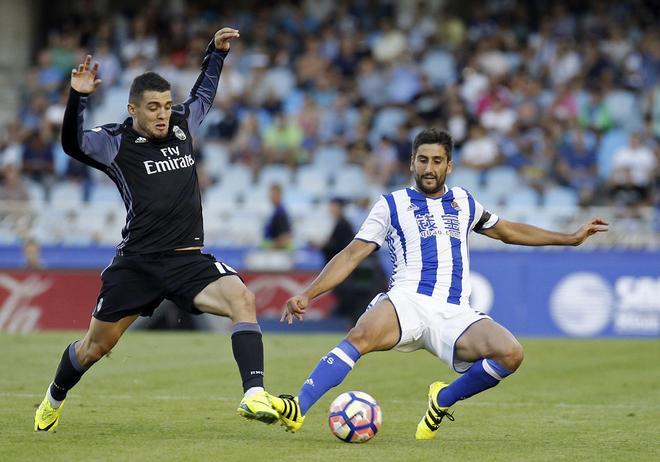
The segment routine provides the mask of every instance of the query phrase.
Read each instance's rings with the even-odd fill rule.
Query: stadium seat
[[[254,188],[253,173],[249,167],[241,164],[229,164],[225,169],[219,183],[221,187],[228,191],[233,191],[233,194],[238,195],[244,194]]]
[[[90,202],[94,203],[103,202],[111,202],[122,203],[121,197],[117,188],[114,184],[107,184],[98,184],[94,185],[91,193]]]
[[[464,188],[474,195],[476,190],[479,190],[479,173],[472,169],[464,168],[459,167],[448,175],[447,180],[448,186],[452,187],[456,186]]]
[[[307,216],[312,207],[318,207],[312,204],[315,202],[307,191],[301,188],[294,186],[284,188],[283,201],[284,205],[291,216]]]
[[[85,124],[86,129],[110,123],[121,121],[127,116],[128,88],[124,86],[117,86],[105,89],[105,91],[102,103],[92,111]]]
[[[532,196],[527,191],[528,188],[521,186],[519,178],[514,168],[508,167],[497,167],[487,172],[485,187],[481,190],[479,195],[477,196],[477,200],[484,200],[492,204],[497,204],[508,203],[512,199],[517,200],[513,197],[519,192],[524,196],[519,200],[524,201],[530,201]]]
[[[205,167],[207,174],[213,178],[217,178],[221,177],[230,161],[229,151],[225,144],[220,142],[208,142],[204,145],[203,152],[203,164]]]
[[[509,207],[520,207],[533,208],[539,206],[539,195],[534,189],[524,186],[519,186],[508,191],[505,196],[506,205]]]
[[[642,124],[641,115],[641,111],[636,109],[641,105],[637,103],[635,95],[628,91],[621,89],[609,93],[605,99],[605,103],[615,125],[624,129],[630,131],[640,128]]]
[[[302,166],[297,171],[295,177],[295,184],[300,190],[312,195],[314,198],[318,198],[327,194],[329,189],[329,184],[330,172],[320,163],[314,162],[314,163]]]
[[[51,194],[51,203],[70,206],[81,206],[83,193],[82,187],[79,183],[66,181],[64,182],[57,183],[52,187]]]
[[[613,129],[603,135],[597,155],[598,174],[603,179],[608,179],[611,173],[613,155],[628,143],[628,136],[627,132],[621,129]]]
[[[456,78],[456,68],[455,61],[451,53],[441,49],[434,50],[431,50],[426,53],[421,64],[421,70],[429,79],[435,87],[444,87],[455,82]]]
[[[342,171],[336,174],[334,180],[332,188],[332,195],[339,196],[348,199],[352,199],[358,197],[365,189],[365,185],[367,181],[363,168],[356,165],[350,165],[345,167]]]
[[[30,201],[34,207],[39,208],[45,203],[45,194],[44,187],[40,184],[33,181],[25,180],[25,183]]]
[[[397,131],[397,128],[407,120],[407,113],[402,109],[394,107],[386,107],[376,113],[372,130],[371,129],[369,140],[375,146],[382,136],[389,136]]]
[[[293,222],[293,234],[295,242],[302,245],[312,242],[319,244],[324,242],[330,234],[334,223],[328,211],[327,201],[313,208],[307,216],[294,217]]]
[[[313,158],[313,164],[319,166],[327,171],[339,171],[344,166],[346,158],[346,151],[342,148],[336,145],[324,145],[316,149]]]
[[[511,167],[502,166],[494,168],[488,171],[486,175],[486,188],[490,190],[497,188],[500,189],[514,189],[520,185],[520,179],[516,170]]]
[[[284,187],[292,183],[293,175],[289,167],[279,164],[275,164],[271,165],[267,165],[260,171],[257,182],[257,188],[260,189],[268,190],[272,184],[278,184]]]
[[[577,193],[573,189],[565,187],[560,187],[558,186],[546,191],[544,195],[544,206],[548,208],[559,207],[567,209],[574,209],[578,206],[579,200]]]

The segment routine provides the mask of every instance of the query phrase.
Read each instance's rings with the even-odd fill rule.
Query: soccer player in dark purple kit
[[[67,392],[75,386],[86,371],[112,349],[126,329],[140,316],[149,316],[166,297],[182,309],[197,314],[204,312],[232,319],[232,347],[242,380],[245,393],[237,412],[246,418],[273,424],[279,416],[271,407],[263,385],[263,347],[260,327],[257,323],[254,295],[247,289],[234,269],[202,251],[203,243],[202,207],[191,136],[212,106],[224,61],[230,48],[230,41],[239,37],[239,31],[225,26],[217,32],[206,50],[202,65],[202,71],[185,102],[173,106],[169,83],[156,73],[148,72],[135,78],[130,89],[128,111],[131,116],[122,123],[104,125],[90,130],[83,130],[83,115],[89,99],[101,83],[96,77],[99,67],[89,55],[71,74],[71,88],[62,126],[62,144],[68,155],[104,172],[116,183],[127,210],[126,223],[122,231],[122,240],[110,265],[101,273],[102,285],[87,333],[83,339],[72,343],[65,349],[53,380],[35,416],[34,431],[54,431],[58,425]]]

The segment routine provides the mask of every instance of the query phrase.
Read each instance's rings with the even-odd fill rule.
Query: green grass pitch
[[[96,365],[70,394],[57,433],[36,435],[32,430],[34,412],[51,378],[64,347],[80,333],[56,333],[20,335],[0,334],[0,460],[97,461],[217,461],[335,461],[366,460],[379,461],[629,461],[660,460],[660,341],[522,339],[527,355],[521,370],[496,388],[455,406],[455,422],[444,421],[436,441],[415,442],[414,429],[426,406],[427,384],[438,379],[451,380],[454,376],[444,364],[424,351],[414,353],[384,352],[364,357],[344,383],[326,395],[308,414],[306,424],[298,434],[287,434],[280,426],[242,420],[235,412],[242,394],[228,336],[216,334],[128,332],[110,356]],[[340,340],[341,335],[265,335],[267,389],[274,393],[295,393],[317,360]],[[369,392],[380,402],[383,412],[383,430],[370,442],[360,445],[344,444],[331,435],[326,420],[327,405],[341,392],[353,389]]]

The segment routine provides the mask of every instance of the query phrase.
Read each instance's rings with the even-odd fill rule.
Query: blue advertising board
[[[488,314],[517,335],[530,336],[610,337],[643,337],[660,338],[660,251],[584,250],[570,248],[550,250],[529,248],[515,251],[471,251],[472,307]],[[72,269],[102,269],[111,259],[115,249],[109,247],[89,248],[45,247],[42,254],[47,268]],[[295,252],[292,270],[318,272],[322,265],[322,257],[314,249],[302,249]],[[253,249],[245,248],[206,249],[215,253],[220,259],[243,271]],[[21,268],[24,262],[19,247],[0,248],[0,268]],[[333,330],[345,325],[332,320],[321,319],[309,325],[300,326],[300,330]],[[267,329],[281,329],[283,325],[265,320]],[[387,252],[379,252],[385,266],[390,264]]]
[[[660,337],[660,252],[610,251],[547,251],[531,250],[517,253],[477,251],[471,253],[473,293],[470,301],[476,310],[486,312],[517,335],[534,336],[569,336],[573,337],[620,336],[624,337],[633,336]]]

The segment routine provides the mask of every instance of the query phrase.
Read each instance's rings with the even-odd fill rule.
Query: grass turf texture
[[[66,345],[80,333],[56,333],[21,335],[0,334],[0,460],[99,461],[142,460],[289,460],[293,461],[364,460],[390,461],[463,460],[631,461],[660,460],[660,341],[523,340],[527,358],[520,371],[496,388],[455,406],[456,422],[443,422],[438,438],[427,443],[414,441],[415,426],[426,409],[426,389],[432,380],[450,380],[455,376],[444,364],[424,351],[408,354],[396,352],[375,353],[361,359],[346,381],[326,395],[309,413],[301,433],[287,434],[279,425],[269,426],[237,417],[236,408],[242,394],[228,336],[215,334],[129,332],[109,356],[96,365],[69,395],[57,433],[33,433],[33,416]],[[340,335],[265,335],[267,389],[273,393],[296,392],[317,360],[340,340]],[[344,444],[331,435],[326,418],[327,406],[341,391],[364,390],[380,401],[384,416],[382,430],[372,441],[361,445]]]

